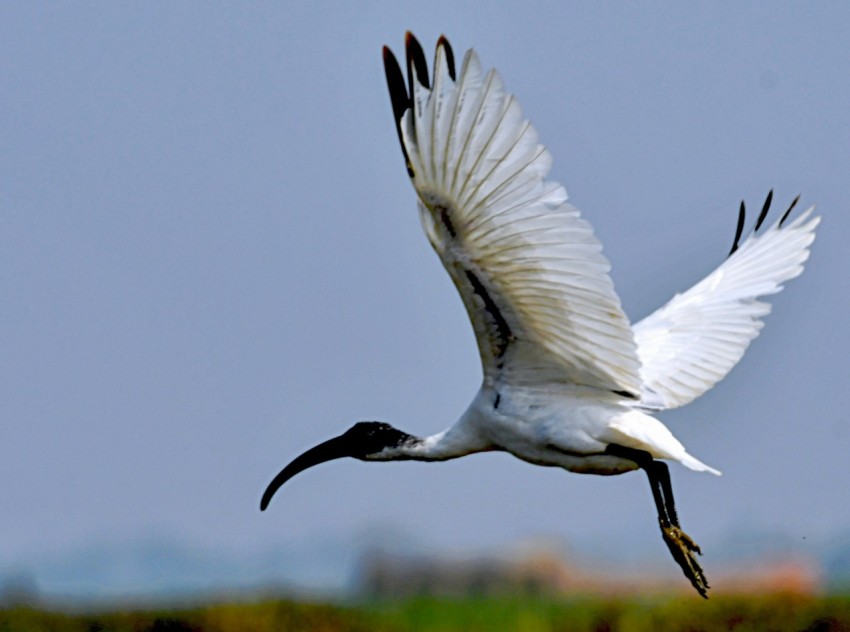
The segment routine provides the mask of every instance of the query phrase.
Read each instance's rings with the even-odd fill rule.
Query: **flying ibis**
[[[630,325],[608,274],[610,267],[590,226],[568,202],[565,187],[547,178],[552,158],[495,70],[484,73],[474,50],[467,52],[458,71],[452,49],[444,36],[437,43],[432,77],[420,44],[409,32],[406,38],[406,78],[392,52],[385,46],[383,59],[396,126],[409,177],[418,196],[419,215],[426,234],[460,294],[476,336],[483,372],[482,387],[458,421],[441,433],[421,438],[376,421],[365,421],[298,456],[273,479],[260,500],[264,511],[277,490],[293,476],[312,466],[345,456],[367,461],[440,461],[486,451],[506,451],[525,461],[579,473],[611,475],[642,469],[648,477],[664,542],[694,588],[705,598],[710,587],[696,556],[701,549],[681,528],[675,507],[667,461],[675,461],[694,471],[720,473],[692,455],[652,413],[688,404],[725,376],[757,335],[771,306],[758,298],[781,291],[783,283],[801,274],[819,221],[810,208],[792,219],[790,214],[797,200],[777,219],[766,223],[773,192],[768,196],[752,229],[744,237],[745,209],[742,202],[734,242],[728,257],[707,277],[636,324]]]

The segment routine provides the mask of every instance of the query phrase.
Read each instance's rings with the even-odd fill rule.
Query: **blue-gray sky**
[[[235,552],[391,523],[448,548],[461,549],[551,533],[573,541],[661,542],[644,476],[584,477],[527,465],[505,455],[480,455],[442,464],[367,464],[339,461],[311,471],[287,484],[264,515],[257,510],[260,493],[277,470],[299,452],[363,419],[382,419],[416,434],[436,433],[460,416],[481,380],[477,352],[461,302],[422,233],[397,142],[381,64],[381,45],[402,49],[405,29],[412,29],[428,50],[444,32],[459,55],[474,45],[486,67],[497,67],[555,158],[553,172],[603,240],[626,311],[636,320],[708,273],[729,250],[742,197],[756,210],[771,187],[780,206],[799,193],[824,216],[806,273],[773,299],[774,311],[740,366],[697,403],[661,417],[696,457],[725,472],[722,478],[672,468],[683,525],[699,541],[718,540],[740,529],[783,531],[795,538],[822,538],[850,531],[850,433],[846,414],[850,205],[850,8],[846,3],[474,3],[432,2],[321,3],[4,3],[0,9],[0,354],[0,562],[108,538],[130,538],[156,532]]]

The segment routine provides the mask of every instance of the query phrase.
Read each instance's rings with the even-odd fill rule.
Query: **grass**
[[[707,632],[717,630],[741,632],[762,631],[850,632],[850,596],[816,597],[793,595],[771,595],[760,597],[719,597],[706,601],[691,597],[641,599],[635,598],[602,599],[597,597],[556,599],[490,598],[449,599],[422,598],[347,606],[270,600],[253,603],[219,603],[183,609],[72,614],[24,606],[0,610],[0,631],[29,632],[136,632],[159,631],[226,632],[307,631],[330,632],[421,632],[480,631],[563,632],[582,631],[604,632],[672,631]]]
[[[637,632],[647,630],[659,632],[734,630],[738,632],[774,631],[850,632],[850,597],[817,598],[792,595],[774,595],[763,597],[720,597],[705,601],[695,597],[628,599],[579,598],[560,600],[485,599],[447,600],[417,599],[365,609],[379,615],[380,623],[391,624],[391,629],[424,632],[520,630],[524,632],[559,632],[586,631]]]

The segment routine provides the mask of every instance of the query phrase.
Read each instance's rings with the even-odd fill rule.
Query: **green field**
[[[84,614],[71,614],[29,607],[18,607],[0,610],[0,630],[20,632],[111,632],[174,631],[247,632],[283,631],[366,632],[417,631],[421,632],[484,631],[562,632],[575,631],[711,631],[715,630],[768,631],[850,632],[850,597],[807,597],[796,595],[773,595],[768,597],[720,597],[705,601],[692,597],[629,599],[580,598],[557,600],[548,599],[492,598],[454,600],[422,598],[395,602],[369,603],[346,606],[271,600],[252,603],[221,603],[174,610],[145,609],[127,612],[95,612]]]

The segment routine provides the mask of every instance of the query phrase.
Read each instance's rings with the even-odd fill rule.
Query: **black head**
[[[347,441],[351,452],[350,456],[361,460],[380,459],[380,454],[387,448],[396,448],[401,446],[411,439],[411,435],[397,429],[386,423],[374,421],[358,422],[339,438]]]
[[[357,423],[341,435],[322,443],[298,456],[278,474],[268,486],[262,498],[260,508],[265,510],[275,492],[286,482],[295,475],[308,468],[330,460],[345,457],[352,457],[361,460],[383,460],[382,454],[386,449],[399,448],[413,437],[385,423],[372,421]],[[386,456],[387,460],[394,457]]]

